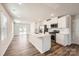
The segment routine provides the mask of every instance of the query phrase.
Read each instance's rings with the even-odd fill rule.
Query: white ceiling
[[[37,21],[44,20],[51,17],[52,14],[52,17],[64,15],[68,14],[72,15],[76,15],[79,14],[79,4],[78,3],[74,4],[73,3],[71,4],[72,3],[69,4],[65,3],[67,4],[63,3],[64,4],[60,3],[28,3],[19,5],[18,3],[7,3],[9,4],[4,4],[4,5],[8,11],[12,16],[14,19],[18,19],[24,21]]]

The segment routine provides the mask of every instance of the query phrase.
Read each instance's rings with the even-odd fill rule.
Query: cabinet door
[[[69,39],[69,35],[67,34],[57,34],[56,37],[56,42],[64,46],[71,44]]]
[[[71,24],[71,16],[69,15],[62,17],[58,19],[58,28],[69,28]]]
[[[66,19],[67,18],[63,17],[59,19],[58,20],[58,28],[66,28]]]
[[[56,41],[57,43],[62,45],[65,46],[64,35],[60,34],[57,34],[56,37]]]

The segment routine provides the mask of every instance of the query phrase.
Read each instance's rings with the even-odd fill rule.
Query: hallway
[[[17,56],[24,55],[32,55],[38,53],[39,53],[28,41],[26,35],[22,35],[24,34],[20,35],[16,35],[13,39],[13,40],[10,45],[5,54],[6,55],[17,55],[15,56],[19,55]]]

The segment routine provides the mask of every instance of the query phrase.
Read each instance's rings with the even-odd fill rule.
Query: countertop
[[[41,37],[50,36],[50,34],[48,33],[43,34],[45,33],[40,33],[38,34],[30,34],[32,35],[39,38]]]

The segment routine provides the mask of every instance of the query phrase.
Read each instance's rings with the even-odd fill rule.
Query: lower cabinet
[[[56,42],[61,45],[66,46],[71,44],[71,42],[69,34],[56,34]]]

